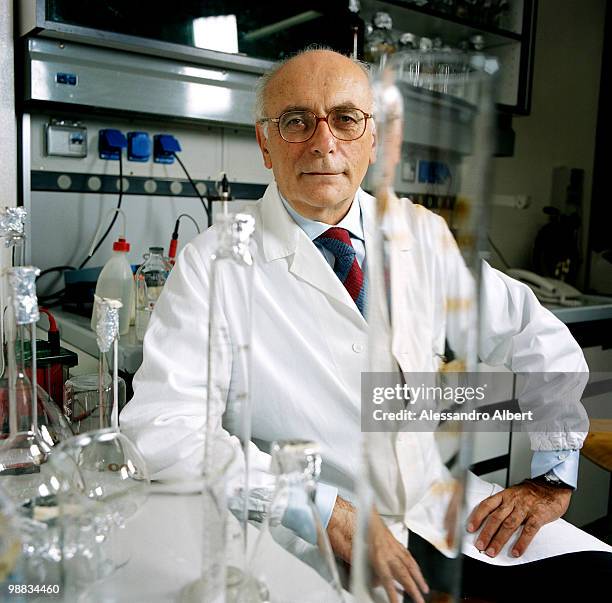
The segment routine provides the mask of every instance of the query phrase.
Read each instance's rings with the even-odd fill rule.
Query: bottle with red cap
[[[104,266],[99,276],[96,286],[96,296],[121,300],[122,306],[119,310],[119,334],[124,335],[129,332],[131,310],[134,303],[134,282],[133,273],[126,254],[130,251],[130,246],[125,237],[121,236],[113,243],[113,254]],[[94,307],[91,323],[91,327],[95,331],[97,319]]]

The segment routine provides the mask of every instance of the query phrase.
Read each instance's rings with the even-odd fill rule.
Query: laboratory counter
[[[127,562],[106,579],[93,586],[84,596],[87,602],[123,603],[195,603],[189,596],[189,587],[200,575],[202,549],[202,498],[197,495],[164,493],[156,490],[153,484],[151,494],[139,513],[127,521],[125,528],[117,532],[118,540],[117,545]],[[275,568],[274,583],[268,585],[276,600],[288,603],[295,601],[295,590],[306,591],[310,582],[320,579],[308,565],[279,546],[266,551],[270,566]],[[259,530],[250,524],[249,529],[249,549],[253,548]],[[345,590],[345,603],[353,603],[353,597]]]
[[[582,347],[587,347],[595,345],[612,346],[612,297],[584,295],[581,299],[583,305],[568,307],[553,305],[545,305],[551,312],[567,325],[574,336]],[[95,335],[90,326],[90,319],[85,317],[54,308],[53,313],[59,325],[62,340],[94,357],[98,357],[98,348]],[[122,335],[119,340],[119,370],[128,375],[133,375],[142,363],[142,343],[138,341],[134,327],[131,327],[127,335]]]
[[[605,349],[612,347],[612,297],[607,296],[583,295],[580,299],[581,304],[575,306],[545,305],[555,316],[565,323],[572,334],[582,348],[597,346],[601,346]]]

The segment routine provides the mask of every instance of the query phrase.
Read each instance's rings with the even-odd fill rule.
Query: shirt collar
[[[299,227],[305,232],[309,239],[313,241],[333,226],[324,223],[306,218],[297,212],[278,190],[279,196],[286,210]],[[359,190],[358,190],[347,214],[336,226],[347,230],[353,237],[364,241],[364,236],[361,211],[359,199]]]

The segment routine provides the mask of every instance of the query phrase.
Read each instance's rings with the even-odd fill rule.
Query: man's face
[[[353,141],[342,141],[335,138],[325,122],[320,122],[312,138],[304,143],[289,143],[282,139],[275,123],[269,123],[267,140],[261,124],[257,124],[257,136],[266,167],[272,169],[281,193],[298,212],[306,217],[332,224],[337,223],[345,215],[370,163],[374,160],[374,138],[372,121],[368,120],[366,130],[362,137]],[[312,51],[299,56],[288,63],[269,82],[265,99],[266,116],[276,118],[289,109],[305,109],[323,118],[335,107],[355,107],[367,113],[372,113],[372,98],[368,79],[362,70],[347,58],[329,51]]]

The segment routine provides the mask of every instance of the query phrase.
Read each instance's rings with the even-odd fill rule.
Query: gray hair
[[[323,45],[312,44],[300,51],[274,64],[272,68],[261,76],[257,81],[255,87],[255,95],[254,116],[256,121],[259,122],[266,117],[265,106],[265,98],[268,86],[270,82],[279,71],[291,60],[304,54],[315,51],[325,50],[335,52],[333,49]],[[371,76],[370,65],[352,57],[347,57],[364,72],[371,87]],[[267,138],[267,128],[264,128],[264,133]],[[266,121],[263,126],[268,126]]]

